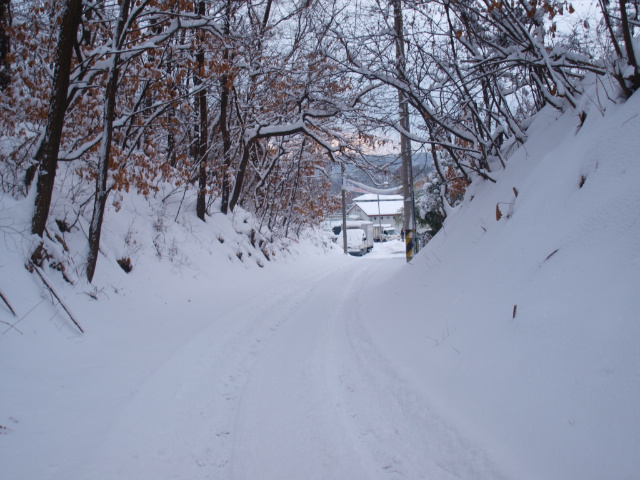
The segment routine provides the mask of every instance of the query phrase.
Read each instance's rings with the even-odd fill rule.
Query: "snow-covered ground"
[[[406,268],[401,241],[376,246],[373,253],[361,259],[338,254],[300,259],[292,266],[244,275],[241,292],[234,281],[211,285],[187,296],[145,291],[148,314],[141,316],[142,306],[131,306],[137,314],[102,308],[85,335],[78,334],[68,325],[55,325],[45,318],[19,324],[24,334],[2,339],[3,385],[12,385],[1,406],[7,428],[2,437],[3,478],[151,479],[164,478],[304,479],[347,478],[500,478],[499,471],[485,456],[439,416],[381,357],[363,326],[362,303],[369,289],[386,290],[389,278]]]
[[[499,182],[474,182],[463,204],[450,213],[444,228],[412,262],[406,265],[401,241],[375,245],[372,253],[357,259],[316,241],[295,243],[269,263],[236,236],[245,220],[212,217],[206,225],[196,221],[161,227],[143,205],[110,216],[94,285],[68,286],[54,270],[45,271],[87,332],[81,335],[24,265],[23,232],[30,212],[25,202],[3,199],[0,214],[0,288],[18,312],[16,318],[0,303],[0,478],[5,479],[439,479],[636,479],[640,470],[640,238],[640,96],[619,105],[585,97],[586,123],[579,129],[578,111],[564,115],[543,110],[529,130],[529,142],[510,159],[507,170],[493,173]],[[114,262],[120,255],[132,255],[134,270],[127,276]],[[504,215],[496,221],[496,204]]]

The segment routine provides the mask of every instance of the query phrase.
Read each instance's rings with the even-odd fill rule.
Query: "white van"
[[[372,221],[347,221],[347,229],[360,229],[364,231],[366,239],[367,246],[366,253],[370,252],[373,248],[374,244],[373,225]]]
[[[361,256],[367,253],[368,249],[367,241],[367,237],[365,231],[359,228],[355,228],[351,229],[347,229],[347,249],[348,253],[352,255]]]

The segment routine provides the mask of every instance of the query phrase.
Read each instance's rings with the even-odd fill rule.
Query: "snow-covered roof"
[[[395,215],[403,208],[403,200],[388,200],[386,201],[381,201],[378,207],[378,202],[371,202],[367,201],[361,202],[356,202],[353,208],[357,206],[368,216],[376,216],[380,215],[384,216]]]
[[[367,193],[357,197],[352,200],[355,202],[363,202],[378,201],[378,195],[376,194]],[[387,201],[399,200],[403,200],[404,196],[395,194],[391,194],[389,195],[379,195],[380,202]]]

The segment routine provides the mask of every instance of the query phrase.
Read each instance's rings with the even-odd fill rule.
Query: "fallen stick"
[[[83,329],[73,315],[68,307],[64,303],[59,295],[55,291],[53,287],[49,284],[40,268],[36,265],[33,265],[33,268],[43,281],[45,285],[57,300],[68,315],[72,321],[81,332],[85,333]]]
[[[26,313],[19,319],[12,324],[7,324],[11,326],[3,332],[3,335],[13,328],[14,329],[18,331],[22,334],[22,332],[18,330],[15,326],[23,320],[44,301],[44,297]],[[8,322],[3,322],[6,323]]]
[[[15,328],[15,324],[13,324],[0,320],[0,323],[2,323],[9,326],[9,328],[3,332],[3,334],[12,329],[14,329],[19,333],[22,335],[24,333],[21,331],[16,327]]]
[[[0,298],[2,299],[9,309],[14,316],[17,316],[16,312],[14,310],[1,290],[0,293]]]

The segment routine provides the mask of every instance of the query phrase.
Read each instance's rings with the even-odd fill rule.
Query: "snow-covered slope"
[[[425,396],[449,413],[452,420],[488,449],[493,458],[517,479],[568,479],[637,478],[640,467],[640,167],[640,97],[638,93],[623,105],[598,104],[595,95],[580,106],[588,115],[580,129],[579,110],[561,116],[549,109],[540,113],[529,130],[529,141],[511,158],[507,169],[497,174],[498,183],[475,182],[464,202],[448,218],[444,228],[403,272],[391,279],[393,305],[376,293],[365,304],[371,308],[367,326],[378,345],[413,384],[421,385]],[[496,221],[496,204],[503,215]]]

